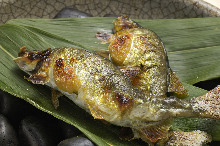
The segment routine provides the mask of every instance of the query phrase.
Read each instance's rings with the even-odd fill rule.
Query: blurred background
[[[113,16],[118,16],[122,14],[126,14],[132,18],[146,19],[171,18],[184,18],[207,17],[213,17],[220,16],[220,12],[219,8],[220,6],[220,2],[216,0],[162,0],[0,0],[0,24],[4,23],[11,19],[20,18],[54,18],[62,9],[72,8],[79,11],[89,14],[94,17]]]

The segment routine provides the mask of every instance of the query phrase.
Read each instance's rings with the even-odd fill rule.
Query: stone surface
[[[102,17],[119,17],[117,15],[113,14],[107,14]]]
[[[52,116],[37,109],[23,100],[20,99],[0,90],[0,114],[4,114],[0,116],[0,146],[3,144],[6,145],[5,143],[16,146],[19,140],[22,145],[26,146],[33,145],[57,145],[61,140],[77,136],[82,134],[78,129],[73,126],[66,123],[57,119]],[[18,139],[16,133],[20,133]],[[3,117],[7,116],[8,120]]]
[[[94,146],[94,144],[88,139],[84,137],[72,137],[74,138],[70,138],[62,141],[57,145],[60,146]]]
[[[61,134],[63,139],[66,139],[77,136],[81,134],[82,134],[81,131],[78,130],[78,129],[71,125],[62,121],[57,122],[59,123],[58,126],[59,126],[61,130],[59,131],[61,131],[60,134]]]
[[[43,117],[39,118],[41,117],[34,116],[36,117],[28,117],[21,121],[21,123],[19,131],[19,138],[23,146],[50,146],[57,145],[61,139],[59,133],[59,127],[56,126],[55,122],[49,121]]]
[[[3,146],[18,146],[19,144],[17,136],[15,131],[11,124],[9,123],[5,116],[4,116],[0,114],[0,145]]]
[[[23,100],[20,99],[0,90],[0,113],[4,115],[9,119],[16,129],[18,128],[20,120],[24,118],[25,116],[30,115],[35,113],[35,108]]]
[[[54,18],[79,18],[92,17],[92,15],[88,14],[72,8],[65,8],[59,12]]]
[[[101,17],[107,14],[110,14],[118,16],[122,14],[126,14],[132,18],[146,19],[171,18],[181,18],[204,17],[211,16],[213,17],[220,16],[220,11],[218,8],[211,5],[201,0],[148,0],[87,0],[52,0],[1,0],[0,3],[0,24],[4,23],[11,19],[18,18],[54,18],[62,9],[67,8],[74,8],[82,12],[87,13],[95,17]]]

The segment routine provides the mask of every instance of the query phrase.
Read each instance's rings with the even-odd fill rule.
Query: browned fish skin
[[[113,45],[114,43],[119,43],[118,38],[124,37],[124,34],[128,34],[126,33],[133,34],[129,37],[131,38],[125,37],[127,39],[131,39],[133,44],[128,46],[132,46],[131,47],[124,60],[122,64],[120,64],[121,66],[132,67],[139,67],[141,70],[134,80],[134,85],[143,91],[148,92],[150,92],[151,95],[155,97],[160,97],[160,96],[164,97],[166,96],[167,88],[167,81],[168,69],[165,51],[161,42],[159,42],[158,38],[154,37],[153,38],[153,33],[145,29],[130,29],[119,33],[117,33],[117,38],[115,41],[114,37],[109,47],[110,53],[113,61],[114,60],[115,60],[113,56],[114,53],[121,48],[117,47],[120,45],[116,46]],[[123,47],[128,48],[128,47],[123,45]]]
[[[36,71],[36,66],[31,65],[33,70],[35,70],[34,74],[29,68],[28,73],[32,75],[28,79],[32,82],[36,84],[45,84],[53,88],[61,91],[68,95],[77,94],[82,94],[82,89],[85,97],[82,98],[89,98],[87,99],[83,99],[81,107],[85,107],[90,110],[94,117],[97,118],[105,119],[108,121],[112,119],[107,116],[109,114],[116,116],[118,118],[133,105],[137,101],[132,97],[140,97],[140,101],[144,94],[137,89],[133,89],[133,87],[127,78],[108,60],[99,56],[84,50],[77,49],[73,48],[61,48],[52,50],[47,60],[43,60],[36,58],[36,62],[30,59],[31,54],[43,54],[44,51],[35,52],[33,51],[28,51],[24,57],[18,57],[15,61],[20,67],[21,69],[25,70],[21,65],[25,64],[18,61],[28,60],[27,63],[32,65],[31,61],[37,64],[43,61],[40,68]],[[103,108],[109,109],[105,113]]]
[[[165,97],[168,90],[168,83],[167,85],[168,77],[168,73],[169,69],[167,57],[163,44],[157,35],[153,32],[147,29],[143,28],[129,18],[125,16],[121,16],[114,21],[114,33],[109,40],[110,43],[109,48],[109,52],[113,63],[119,66],[123,69],[128,72],[133,68],[139,68],[139,72],[136,73],[131,80],[133,85],[153,97]]]
[[[95,36],[104,43],[110,43],[108,48],[112,62],[120,68],[122,72],[126,74],[130,79],[133,85],[146,93],[153,98],[158,98],[173,95],[177,96],[179,98],[184,98],[188,96],[187,90],[184,87],[174,72],[170,69],[167,56],[166,51],[162,42],[156,34],[150,30],[142,27],[137,23],[132,20],[126,16],[122,16],[117,18],[114,22],[114,29],[113,27],[114,34],[110,34],[98,32]]]

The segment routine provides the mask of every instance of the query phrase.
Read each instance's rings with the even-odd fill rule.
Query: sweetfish
[[[96,119],[104,120],[112,124],[132,129],[133,134],[133,138],[140,138],[144,141],[150,144],[161,143],[167,141],[170,135],[170,122],[173,117],[196,117],[220,119],[220,97],[219,99],[220,85],[205,95],[187,100],[180,99],[175,96],[168,96],[167,93],[169,90],[169,79],[170,71],[164,47],[160,42],[156,43],[151,41],[149,42],[145,39],[146,43],[154,43],[155,51],[152,51],[152,58],[142,57],[140,66],[138,59],[126,60],[129,50],[125,54],[118,53],[119,60],[113,58],[113,54],[110,60],[95,53],[82,49],[67,47],[52,49],[47,49],[43,51],[29,51],[24,47],[20,48],[18,55],[14,60],[18,67],[29,75],[26,79],[34,84],[40,84],[48,86],[52,89],[52,103],[56,109],[59,105],[59,97],[61,93],[67,97],[80,107],[88,112]],[[129,74],[131,74],[130,68],[134,68],[138,68],[138,74],[135,73],[135,77],[138,75],[139,80],[133,79],[121,69],[129,70]],[[144,30],[144,36],[148,35],[153,37],[156,42],[158,38],[154,33]],[[113,39],[114,35],[98,34],[102,38]],[[136,29],[135,26],[121,26],[128,30],[130,29]],[[154,52],[160,52],[159,56],[154,59]],[[155,68],[159,73],[151,71],[153,65]],[[151,51],[145,51],[140,55],[151,53]],[[145,74],[153,76],[146,79]],[[115,33],[120,33],[116,26]],[[157,45],[159,45],[160,51],[157,51]],[[151,74],[145,73],[150,69]],[[133,51],[134,55],[137,56],[136,51]],[[143,61],[146,63],[141,62],[146,58],[150,59]],[[120,55],[124,56],[120,60]],[[133,41],[130,44],[135,45]],[[159,85],[164,86],[159,88]],[[134,82],[138,82],[136,85]],[[127,17],[126,19],[130,21]],[[161,55],[163,56],[161,60]]]
[[[126,16],[122,16],[117,18],[114,22],[113,34],[110,34],[98,32],[95,36],[104,43],[110,43],[108,50],[109,55],[112,62],[119,67],[122,72],[128,76],[134,86],[138,88],[150,96],[159,98],[160,97],[166,97],[168,92],[170,95],[174,95],[180,98],[184,98],[188,96],[187,90],[184,87],[176,75],[172,70],[169,65],[167,54],[163,43],[156,33],[148,29],[144,28],[137,23]]]

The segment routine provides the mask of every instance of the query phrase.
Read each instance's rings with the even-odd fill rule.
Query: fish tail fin
[[[191,101],[193,104],[193,108],[195,112],[199,112],[202,117],[204,117],[216,119],[220,119],[220,85],[218,86],[209,92],[204,95],[197,97],[192,98]]]
[[[210,135],[203,131],[197,130],[195,131],[186,132],[180,131],[172,131],[168,134],[170,134],[170,137],[167,143],[165,144],[168,145],[203,145],[207,143],[212,141],[212,139]]]

